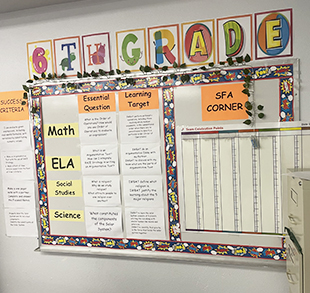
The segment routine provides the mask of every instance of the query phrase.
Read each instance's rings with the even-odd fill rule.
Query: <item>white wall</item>
[[[3,210],[0,211],[0,293],[66,292],[126,292],[208,292],[220,293],[231,292],[244,292],[259,293],[263,292],[282,293],[289,292],[283,267],[276,270],[263,267],[220,266],[208,264],[182,263],[178,262],[104,258],[85,256],[74,256],[43,254],[33,251],[37,246],[37,240],[32,238],[9,238],[5,236]],[[124,1],[120,0],[102,3],[98,1],[84,1],[66,5],[60,5],[0,15],[0,91],[22,90],[21,86],[28,78],[26,51],[26,43],[28,42],[93,33],[110,32],[112,47],[115,43],[115,31],[133,28],[139,28],[222,17],[293,7],[294,57],[301,58],[301,120],[310,120],[310,104],[308,97],[310,90],[310,76],[306,71],[310,66],[310,59],[307,52],[310,43],[306,32],[310,26],[310,2],[306,0],[278,0],[240,1],[222,0],[213,1],[202,0],[172,0],[168,1],[130,0]],[[0,205],[3,206],[3,198],[0,194]],[[116,63],[112,58],[113,69]]]

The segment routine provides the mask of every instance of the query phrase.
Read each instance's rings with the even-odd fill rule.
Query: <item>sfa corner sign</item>
[[[141,65],[172,66],[173,62],[185,63],[189,66],[196,66],[225,61],[229,57],[236,57],[248,54],[254,60],[253,45],[255,46],[255,59],[259,59],[292,56],[292,9],[280,10],[254,14],[255,29],[253,31],[253,18],[252,14],[239,16],[191,22],[137,29],[116,32],[116,42],[115,47],[111,48],[109,32],[41,41],[27,43],[27,58],[30,77],[37,74],[48,73],[60,75],[64,73],[68,76],[76,76],[77,72],[89,72],[93,71],[98,72],[100,68],[109,72],[112,68],[111,59],[116,60],[114,67],[124,70],[138,71]]]

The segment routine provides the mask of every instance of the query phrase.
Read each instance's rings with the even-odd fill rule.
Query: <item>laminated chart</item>
[[[204,127],[183,127],[181,132],[182,140],[183,182],[186,231],[215,231],[280,234],[284,233],[282,216],[283,208],[283,195],[285,191],[285,179],[282,175],[286,173],[288,168],[309,168],[310,164],[308,150],[310,146],[310,132],[308,126],[279,126],[272,128],[248,129],[233,130],[223,127],[219,130],[209,130],[213,127],[207,127],[202,131],[195,131]]]

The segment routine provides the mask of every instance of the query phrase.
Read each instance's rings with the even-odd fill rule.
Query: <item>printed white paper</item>
[[[7,208],[31,208],[35,209],[35,198],[34,181],[20,181],[7,180],[3,181],[3,187],[4,207]]]
[[[131,175],[135,174],[148,175],[157,174],[157,175],[161,174],[160,153],[160,146],[157,144],[143,144],[139,145],[125,144],[121,146],[121,161],[122,173],[125,175]]]
[[[34,209],[15,209],[7,208],[9,209],[4,209],[5,213],[6,235],[9,236],[25,236],[34,237],[38,236],[36,220],[35,211]]]
[[[121,143],[134,143],[143,142],[154,143],[159,141],[159,113],[157,109],[153,110],[133,111],[124,111],[119,113],[120,137]]]
[[[125,206],[140,207],[163,207],[162,181],[162,176],[158,175],[153,175],[151,176],[123,176],[123,195]]]
[[[31,148],[30,139],[30,131],[29,120],[22,120],[20,121],[19,121],[0,122],[0,148],[3,150],[26,150]]]
[[[130,238],[141,239],[146,239],[161,240],[165,239],[164,214],[163,208],[126,208],[125,214],[126,218],[126,229],[127,233],[126,237]]]
[[[102,208],[90,207],[85,207],[85,219],[87,232],[87,236],[94,237],[92,236],[103,237],[112,237],[121,238],[123,237],[122,220],[122,215],[121,208],[117,207],[106,207]]]
[[[7,152],[1,152],[2,173],[3,179],[22,180],[31,180],[34,178],[33,161],[33,153],[29,150],[30,151]]]
[[[118,165],[118,154],[117,145],[85,145],[81,147],[81,156],[82,170],[83,174],[93,174],[114,175],[119,174]]]
[[[121,204],[120,197],[120,181],[119,176],[83,176],[83,189],[84,201],[86,206],[115,206]]]
[[[117,142],[116,123],[116,112],[107,112],[105,113],[79,114],[79,125],[80,137],[81,143],[86,143],[88,144],[101,142],[102,144],[115,143]]]

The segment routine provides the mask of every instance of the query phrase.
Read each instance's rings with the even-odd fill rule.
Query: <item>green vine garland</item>
[[[256,106],[253,95],[254,89],[253,90],[254,84],[252,76],[253,72],[250,68],[250,66],[246,66],[243,70],[245,76],[243,86],[244,88],[242,92],[248,96],[249,100],[244,105],[249,118],[242,122],[253,127],[257,116],[260,120],[266,116],[263,112],[264,106],[260,104]],[[165,82],[170,78],[174,79],[178,73],[182,83],[186,83],[190,80],[190,76],[186,71],[186,65],[185,63],[178,65],[175,61],[172,66],[173,72],[167,73],[172,70],[167,66],[159,67],[156,63],[153,68],[147,65],[145,66],[141,65],[139,69],[144,74],[157,74],[162,75],[162,81]],[[118,81],[123,80],[129,85],[135,85],[135,81],[130,70],[124,70],[123,72],[119,69],[112,70],[108,72],[101,69],[100,68],[97,74],[94,70],[90,73],[84,71],[83,74],[77,71],[77,78],[93,78],[104,77],[114,79]],[[190,69],[191,72],[196,71],[208,71],[217,69],[216,74],[221,75],[221,70],[225,68],[226,63],[230,66],[240,66],[250,62],[252,58],[248,55],[244,56],[236,57],[235,61],[232,57],[227,58],[226,62],[220,62],[217,67],[214,63],[210,63],[206,66]],[[22,105],[26,105],[28,99],[28,95],[33,83],[39,80],[43,80],[47,81],[54,80],[62,80],[67,78],[66,74],[59,75],[50,73],[47,75],[43,72],[40,77],[33,75],[33,79],[26,80],[26,85],[22,85],[24,91]],[[76,89],[76,85],[75,82],[62,82],[62,88]],[[33,106],[30,113],[35,113],[37,109]]]

